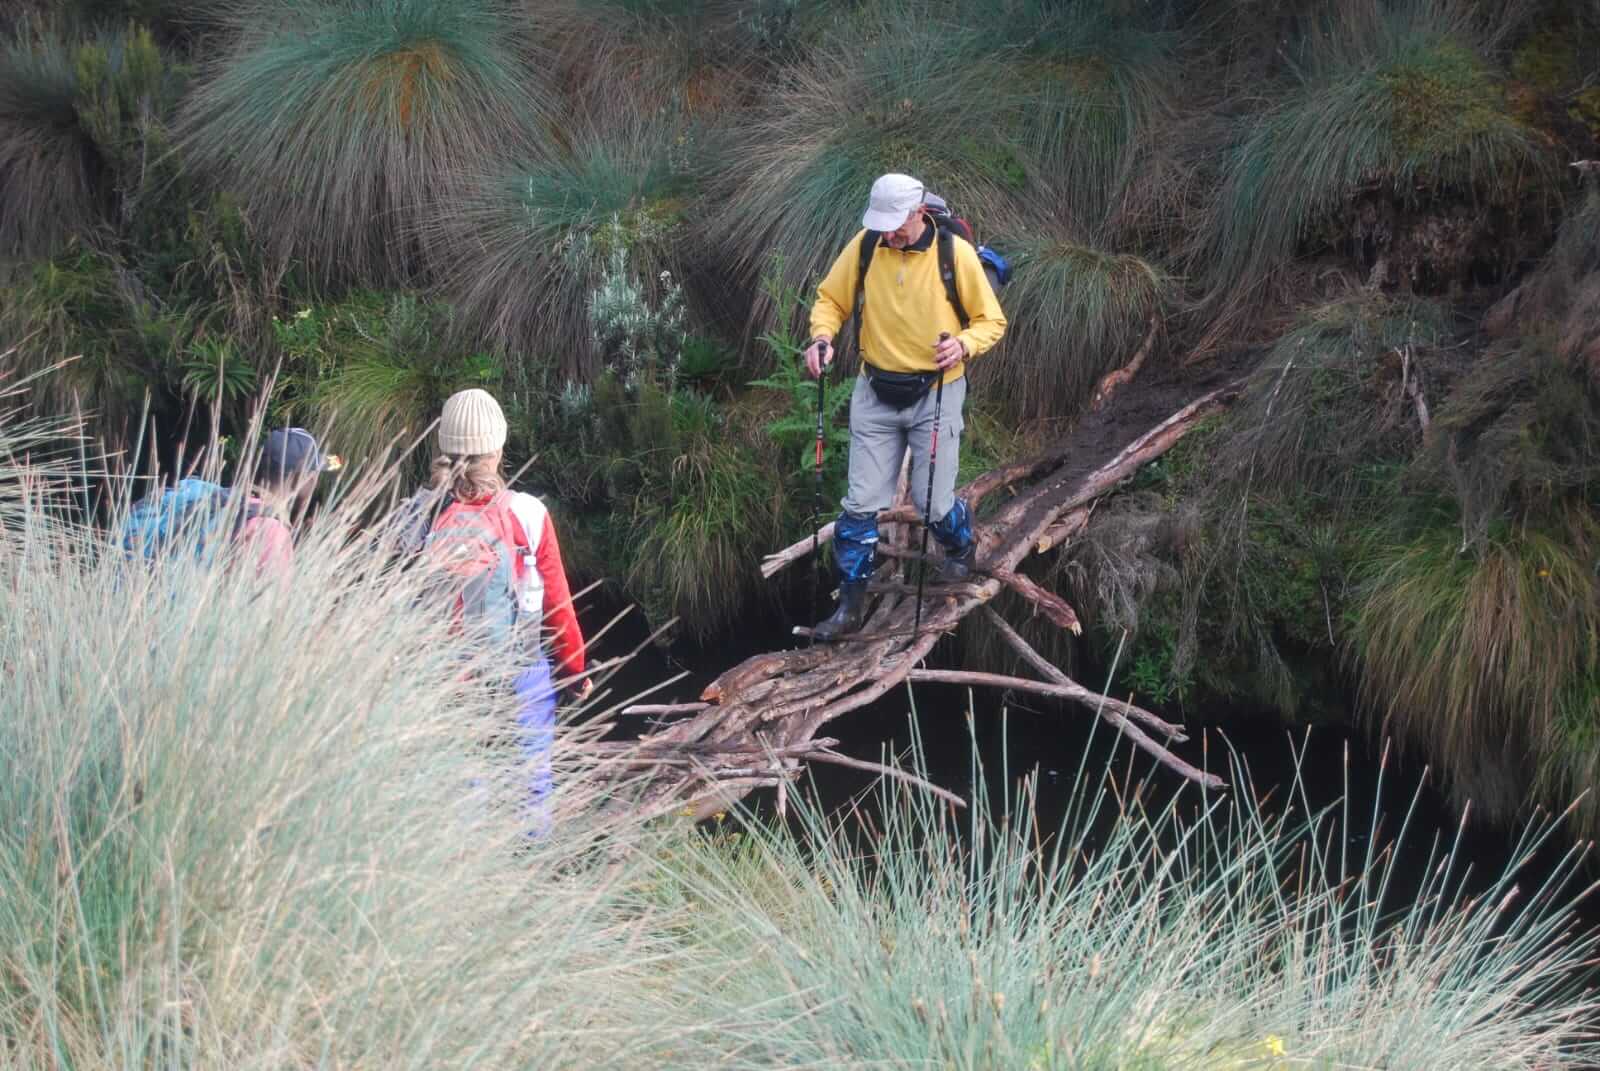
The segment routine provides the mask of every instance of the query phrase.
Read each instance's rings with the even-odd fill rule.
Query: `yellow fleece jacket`
[[[941,332],[948,332],[963,341],[969,360],[992,348],[1003,336],[1007,322],[972,245],[959,236],[952,238],[957,287],[971,322],[962,330],[939,276],[936,240],[922,251],[903,251],[879,243],[866,276],[860,337],[863,358],[876,367],[891,372],[923,372],[937,370],[933,349]],[[862,231],[846,245],[820,284],[810,319],[810,334],[835,337],[854,308]],[[965,374],[965,360],[946,371],[945,382],[953,382]]]

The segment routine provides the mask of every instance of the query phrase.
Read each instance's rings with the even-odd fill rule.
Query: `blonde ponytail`
[[[435,458],[430,467],[429,486],[437,491],[447,490],[456,501],[474,502],[503,491],[508,486],[500,472],[501,451],[495,453],[464,456],[441,455]]]

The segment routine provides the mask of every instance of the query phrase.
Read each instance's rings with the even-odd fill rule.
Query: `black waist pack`
[[[938,372],[918,373],[901,373],[885,371],[864,363],[864,370],[870,386],[880,401],[898,411],[914,405],[923,397],[942,374]]]

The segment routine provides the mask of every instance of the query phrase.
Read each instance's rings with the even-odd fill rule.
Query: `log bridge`
[[[818,735],[828,723],[879,698],[902,683],[933,682],[998,687],[1081,703],[1168,769],[1204,787],[1224,788],[1221,779],[1182,760],[1165,746],[1187,740],[1183,730],[1146,710],[1082,686],[1044,657],[989,603],[1008,588],[1060,628],[1082,632],[1073,607],[1017,571],[1026,559],[1060,546],[1083,530],[1096,501],[1170,448],[1202,420],[1226,407],[1240,388],[1233,382],[1201,394],[1088,471],[1075,460],[1073,436],[1039,456],[988,471],[959,490],[975,514],[996,491],[1011,489],[1011,499],[975,522],[979,571],[960,586],[928,582],[920,631],[913,632],[915,587],[898,578],[903,563],[918,560],[911,537],[921,519],[905,499],[882,515],[881,564],[869,588],[877,598],[861,632],[834,643],[755,655],[721,674],[705,688],[698,702],[628,706],[621,713],[675,718],[627,744],[605,745],[604,775],[640,785],[646,811],[680,811],[699,818],[723,810],[755,788],[777,787],[780,811],[803,762],[837,763],[913,782],[959,807],[961,798],[908,772],[841,755],[836,740]],[[940,638],[971,613],[982,613],[1038,679],[990,673],[924,668],[923,663]],[[765,558],[760,570],[767,579],[812,553],[811,535]],[[1096,394],[1096,409],[1115,385],[1112,372]],[[832,539],[832,524],[822,527],[817,543]]]

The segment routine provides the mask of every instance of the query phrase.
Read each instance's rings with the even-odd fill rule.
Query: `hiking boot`
[[[948,553],[939,568],[938,575],[940,581],[946,583],[962,583],[969,579],[976,568],[976,543],[972,542],[967,545],[966,549],[958,554]]]
[[[859,631],[863,625],[866,608],[866,582],[841,583],[838,605],[834,613],[827,619],[817,624],[813,630],[813,639],[823,642],[830,642],[842,636]]]

